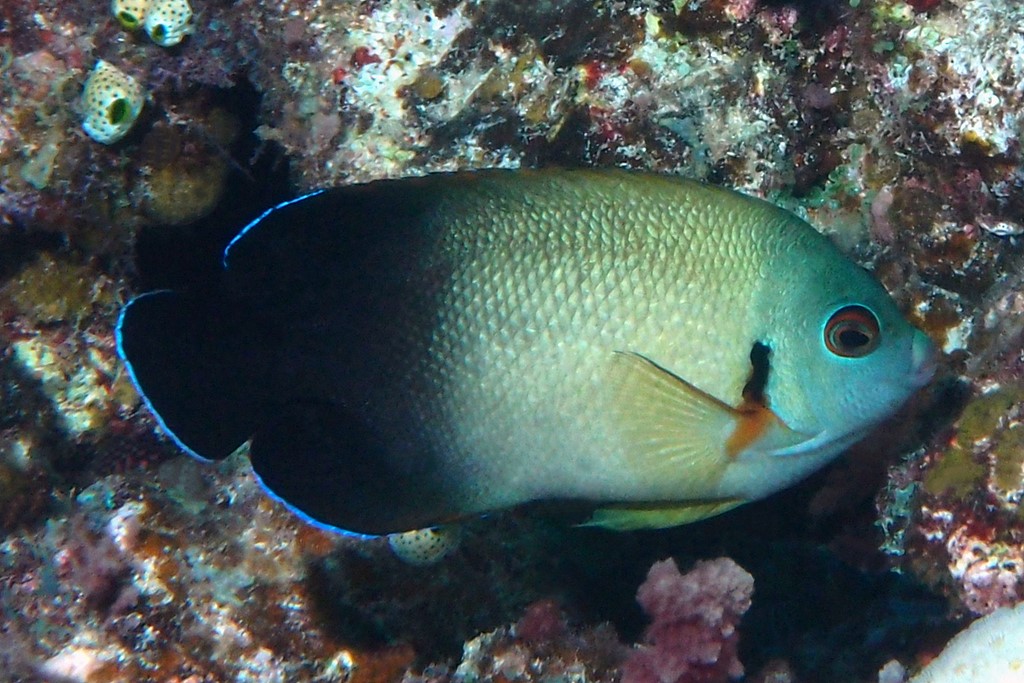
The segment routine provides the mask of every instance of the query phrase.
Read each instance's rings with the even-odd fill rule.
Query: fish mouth
[[[920,331],[915,329],[911,350],[911,361],[910,384],[915,388],[923,387],[931,381],[938,367],[939,350],[929,337]]]

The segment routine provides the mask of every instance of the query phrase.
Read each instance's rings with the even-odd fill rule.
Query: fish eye
[[[878,320],[870,310],[860,305],[850,305],[839,309],[829,318],[824,327],[824,340],[826,348],[835,355],[846,358],[859,358],[868,355],[878,347],[881,338]]]

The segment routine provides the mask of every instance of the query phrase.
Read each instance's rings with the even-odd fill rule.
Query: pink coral
[[[710,683],[739,678],[743,675],[743,667],[737,657],[738,634],[735,627],[750,605],[753,588],[753,577],[731,559],[719,558],[714,560],[698,562],[686,575],[681,574],[673,559],[654,563],[637,594],[637,600],[653,621],[644,634],[645,644],[637,646],[623,667],[623,683]]]

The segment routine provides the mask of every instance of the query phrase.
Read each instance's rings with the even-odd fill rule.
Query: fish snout
[[[939,356],[939,350],[929,337],[915,328],[911,351],[910,383],[915,387],[921,387],[927,384],[933,377],[937,368]]]

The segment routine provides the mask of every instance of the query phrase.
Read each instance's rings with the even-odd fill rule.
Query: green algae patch
[[[74,262],[71,258],[58,258],[43,252],[37,259],[24,267],[6,287],[0,288],[0,297],[9,300],[13,307],[28,318],[42,324],[48,324],[65,321],[77,324],[82,319],[94,313],[97,307],[103,310],[112,310],[118,304],[115,288],[110,280],[88,265]]]
[[[1001,434],[992,452],[994,469],[994,482],[1001,491],[1014,491],[1022,488],[1022,471],[1024,471],[1024,424],[1017,423],[1011,426]]]
[[[1005,492],[1020,490],[1024,477],[1024,425],[1009,421],[1016,408],[1024,402],[1024,386],[1014,385],[979,395],[968,403],[959,421],[956,441],[949,447],[934,466],[925,474],[924,487],[932,496],[950,492],[956,499],[963,499],[975,489],[988,483]]]
[[[987,468],[982,464],[975,461],[970,450],[966,449],[959,445],[952,445],[942,456],[935,466],[929,469],[924,478],[924,488],[930,494],[937,496],[949,493],[955,498],[961,499],[967,496],[981,484],[987,474]]]
[[[959,439],[962,443],[973,444],[984,438],[993,436],[997,430],[1002,419],[1016,406],[1024,402],[1024,387],[1016,386],[1001,388],[973,399],[966,407],[959,423]]]

